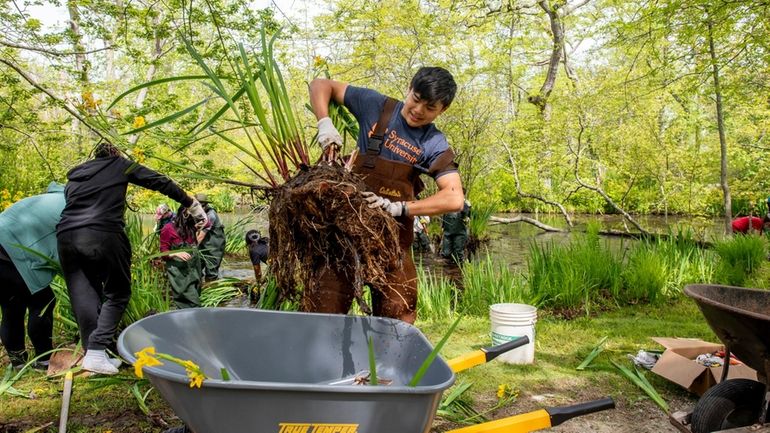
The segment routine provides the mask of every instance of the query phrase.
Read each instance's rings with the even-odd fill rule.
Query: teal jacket
[[[50,284],[56,272],[49,261],[20,247],[20,245],[38,252],[56,262],[59,261],[57,248],[56,227],[60,219],[61,213],[65,205],[64,186],[53,182],[48,186],[47,193],[26,198],[15,203],[0,214],[0,243],[23,278],[29,290],[33,294],[46,287]]]

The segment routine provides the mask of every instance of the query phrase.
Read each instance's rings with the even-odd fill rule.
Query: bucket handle
[[[528,336],[523,336],[502,344],[480,349],[452,359],[446,362],[455,374],[467,369],[490,361],[506,352],[530,343]]]

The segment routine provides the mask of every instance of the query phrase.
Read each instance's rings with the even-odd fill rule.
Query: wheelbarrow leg
[[[723,368],[721,377],[720,382],[724,382],[727,378],[730,367],[731,356],[731,352],[729,347],[725,346],[725,355],[723,364]]]
[[[768,421],[767,417],[768,413],[768,408],[770,405],[770,359],[765,359],[764,363],[765,365],[765,389],[764,400],[762,404],[762,409],[761,414],[759,419],[759,423],[763,425]]]

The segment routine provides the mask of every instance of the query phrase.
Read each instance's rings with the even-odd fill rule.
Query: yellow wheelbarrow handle
[[[614,408],[616,403],[610,398],[605,398],[598,400],[568,406],[549,408],[475,425],[449,431],[445,433],[526,433],[556,426],[572,418]]]
[[[513,349],[529,344],[529,339],[527,335],[499,345],[480,349],[452,359],[446,362],[455,374],[472,367],[488,362],[502,354]]]

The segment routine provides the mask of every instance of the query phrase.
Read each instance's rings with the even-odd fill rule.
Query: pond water
[[[572,234],[546,232],[530,224],[520,222],[511,224],[491,223],[488,229],[489,240],[483,244],[472,260],[486,259],[487,255],[494,261],[507,264],[512,270],[522,269],[526,266],[531,244],[568,243]],[[678,226],[691,227],[698,238],[708,240],[719,239],[722,235],[724,226],[721,218],[697,218],[682,216],[643,215],[634,217],[645,229],[659,233],[667,233],[669,229],[676,232]],[[268,235],[267,210],[262,210],[251,213],[242,212],[219,214],[225,226],[238,225],[241,232],[257,228],[264,235]],[[585,225],[592,221],[599,222],[603,229],[624,230],[623,219],[620,215],[573,215],[574,230],[579,232],[585,229]],[[242,257],[226,257],[222,267],[222,276],[244,279],[253,278],[254,272],[244,250]],[[415,254],[415,261],[420,263],[427,269],[455,278],[459,277],[459,270],[436,254],[426,252]],[[551,214],[496,214],[500,218],[511,218],[518,215],[530,217],[554,227],[566,228],[567,224],[561,215]],[[636,241],[618,237],[603,237],[611,248],[626,248]],[[142,222],[145,227],[151,227],[155,224],[152,215],[142,215]],[[435,223],[428,227],[438,232],[441,227]]]
[[[545,232],[529,224],[521,222],[512,224],[491,223],[488,230],[489,241],[485,242],[472,260],[485,259],[487,254],[495,261],[508,264],[511,269],[525,268],[531,244],[567,243],[572,235],[568,233]],[[673,216],[646,215],[634,217],[641,225],[651,231],[665,234],[670,230],[676,232],[678,226],[691,227],[698,238],[709,240],[721,237],[723,230],[723,218],[700,218]],[[226,213],[220,214],[225,226],[240,225],[243,232],[252,229],[260,230],[266,236],[268,232],[267,211],[259,211],[254,213]],[[583,231],[586,224],[592,221],[599,222],[603,229],[624,230],[623,219],[618,215],[572,215],[575,231]],[[246,278],[253,278],[253,271],[245,250],[243,257],[226,257],[222,269],[223,277]],[[446,262],[438,255],[426,252],[416,254],[415,261],[420,263],[425,267],[452,277],[458,277],[458,270]],[[518,215],[535,218],[546,224],[556,227],[565,228],[566,223],[561,215],[549,214],[495,214],[505,219]],[[611,248],[626,248],[636,241],[618,237],[603,237]],[[144,225],[150,229],[155,223],[149,215],[142,218]],[[440,230],[436,224],[429,226],[435,230]]]

